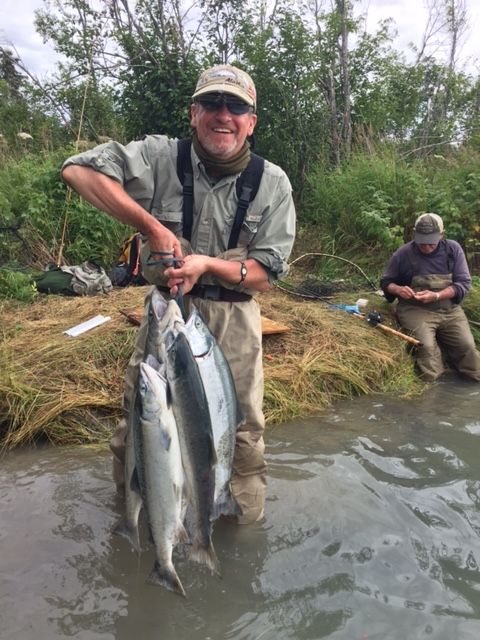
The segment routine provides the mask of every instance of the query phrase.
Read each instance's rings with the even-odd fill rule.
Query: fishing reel
[[[374,310],[374,311],[369,312],[366,317],[366,321],[373,326],[377,326],[379,324],[383,323],[384,318],[383,317],[380,313]]]

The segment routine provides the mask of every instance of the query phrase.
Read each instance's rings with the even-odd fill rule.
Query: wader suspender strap
[[[447,251],[447,267],[448,269],[447,273],[453,273],[454,264],[455,262],[453,248],[451,244],[448,239],[446,239]]]
[[[418,266],[418,262],[417,258],[414,253],[413,247],[411,245],[408,249],[407,254],[408,259],[412,273],[412,279],[415,274],[417,270]]]
[[[238,203],[234,221],[228,245],[228,249],[236,247],[244,218],[250,202],[255,198],[261,181],[264,167],[264,159],[252,153],[249,164],[236,181],[236,190]],[[191,161],[191,138],[178,140],[177,175],[183,187],[183,236],[186,240],[191,241],[193,222],[193,169]]]
[[[236,190],[238,201],[236,213],[229,240],[228,249],[236,248],[240,232],[249,204],[256,196],[264,169],[264,159],[257,155],[252,153],[249,163],[236,182]]]
[[[183,187],[183,237],[190,242],[191,238],[193,222],[193,170],[190,153],[191,145],[191,139],[186,138],[178,140],[177,145],[177,175]]]
[[[445,239],[446,246],[447,252],[447,273],[450,274],[453,272],[454,262],[455,262],[453,248],[451,244],[448,239]],[[412,277],[416,272],[418,266],[418,262],[417,258],[414,253],[413,248],[412,250],[411,246],[407,252],[407,256],[412,270]]]

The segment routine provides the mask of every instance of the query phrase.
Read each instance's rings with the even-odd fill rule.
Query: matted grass
[[[119,417],[125,370],[132,350],[137,329],[121,314],[121,310],[142,307],[147,287],[118,289],[108,295],[92,297],[41,296],[29,306],[2,305],[2,344],[0,352],[0,446],[9,449],[40,439],[46,439],[55,444],[96,443],[107,441]],[[267,423],[278,423],[295,417],[316,414],[337,398],[390,390],[403,395],[418,392],[421,388],[402,340],[390,337],[344,312],[329,309],[324,303],[291,297],[275,288],[259,297],[263,315],[288,325],[291,329],[285,334],[264,336],[265,389],[265,411]],[[63,331],[98,314],[109,315],[113,320],[76,338],[66,336]]]
[[[120,415],[121,396],[126,365],[133,347],[136,330],[119,311],[123,308],[142,305],[146,288],[118,289],[109,296],[85,297],[42,296],[29,306],[3,306],[3,342],[0,354],[0,425],[3,447],[10,448],[43,437],[57,444],[88,443],[106,441]],[[66,336],[63,331],[98,314],[109,315],[113,320],[76,338]]]
[[[370,393],[394,391],[398,395],[408,395],[418,393],[423,387],[415,373],[412,360],[407,353],[404,340],[393,337],[388,337],[378,329],[343,311],[331,309],[328,305],[319,301],[306,301],[275,290],[262,297],[262,312],[270,318],[283,322],[291,327],[291,331],[281,336],[264,337],[265,365],[265,412],[268,423],[285,421],[292,418],[318,413],[336,399]]]

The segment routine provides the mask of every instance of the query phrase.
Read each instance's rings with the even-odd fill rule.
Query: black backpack
[[[238,201],[235,217],[227,249],[231,249],[237,247],[240,231],[249,205],[256,195],[262,178],[265,160],[252,152],[249,163],[236,182],[236,190]],[[183,187],[183,237],[190,242],[193,223],[193,169],[191,161],[191,138],[178,139],[177,175]]]
[[[110,271],[109,276],[114,286],[122,287],[129,286],[141,286],[147,284],[141,272],[140,254],[141,248],[141,235],[138,231],[124,241],[121,252],[118,258],[117,263]]]

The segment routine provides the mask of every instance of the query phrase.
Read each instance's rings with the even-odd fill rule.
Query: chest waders
[[[231,491],[242,512],[238,519],[238,523],[249,523],[262,518],[266,494],[266,468],[263,435],[265,421],[262,408],[264,383],[263,371],[261,317],[258,303],[252,296],[217,285],[207,284],[197,284],[185,298],[187,312],[192,300],[220,345],[229,364],[235,383],[237,396],[245,421],[238,429],[231,482]],[[114,456],[113,473],[115,482],[120,489],[125,485],[125,473],[124,462],[128,415],[134,402],[139,366],[143,359],[148,326],[148,316],[144,314],[126,374],[123,401],[124,415],[109,444]],[[228,253],[232,259],[246,259],[247,248],[237,248],[239,236],[248,207],[258,191],[264,168],[264,160],[253,153],[249,164],[236,181],[238,203],[228,245]],[[178,141],[177,173],[183,189],[183,226],[182,251],[186,254],[192,252],[190,243],[193,227],[193,207],[194,203],[193,170],[191,159],[191,139]],[[143,273],[149,281],[156,284],[158,289],[167,291],[161,268],[146,268]],[[146,265],[149,248],[147,242],[142,249],[142,263]],[[146,294],[145,309],[149,303],[150,294]],[[239,257],[232,258],[237,251]]]
[[[248,165],[236,180],[236,193],[238,200],[236,211],[228,243],[227,250],[237,248],[240,233],[249,205],[254,199],[258,191],[262,177],[265,163],[264,159],[257,155],[252,153]],[[183,202],[182,206],[183,224],[183,230],[182,237],[190,243],[192,234],[193,224],[194,193],[193,182],[193,168],[191,158],[191,150],[192,142],[191,138],[177,140],[177,175],[183,189]],[[211,300],[233,302],[243,302],[252,298],[248,294],[231,290],[222,286],[196,283],[190,292],[189,296]]]
[[[399,298],[396,311],[401,326],[412,333],[422,344],[416,352],[416,364],[426,382],[433,382],[445,371],[444,354],[449,362],[461,373],[474,379],[480,380],[480,356],[477,351],[465,314],[459,305],[448,299],[427,303]],[[410,286],[414,291],[429,290],[438,292],[453,284],[453,254],[447,239],[446,273],[440,274],[414,275],[418,268],[418,263],[413,250],[407,252],[413,274]]]
[[[440,274],[416,275],[420,265],[412,247],[409,248],[407,255],[410,265],[412,276],[410,287],[416,292],[424,290],[429,290],[438,292],[449,286],[453,283],[452,275],[454,264],[453,252],[448,240],[446,240],[447,252],[445,268],[445,272]],[[431,302],[426,304],[415,300],[398,298],[398,306],[408,305],[413,306],[430,311],[437,311],[441,309],[448,310],[453,308],[454,304],[451,299]]]

